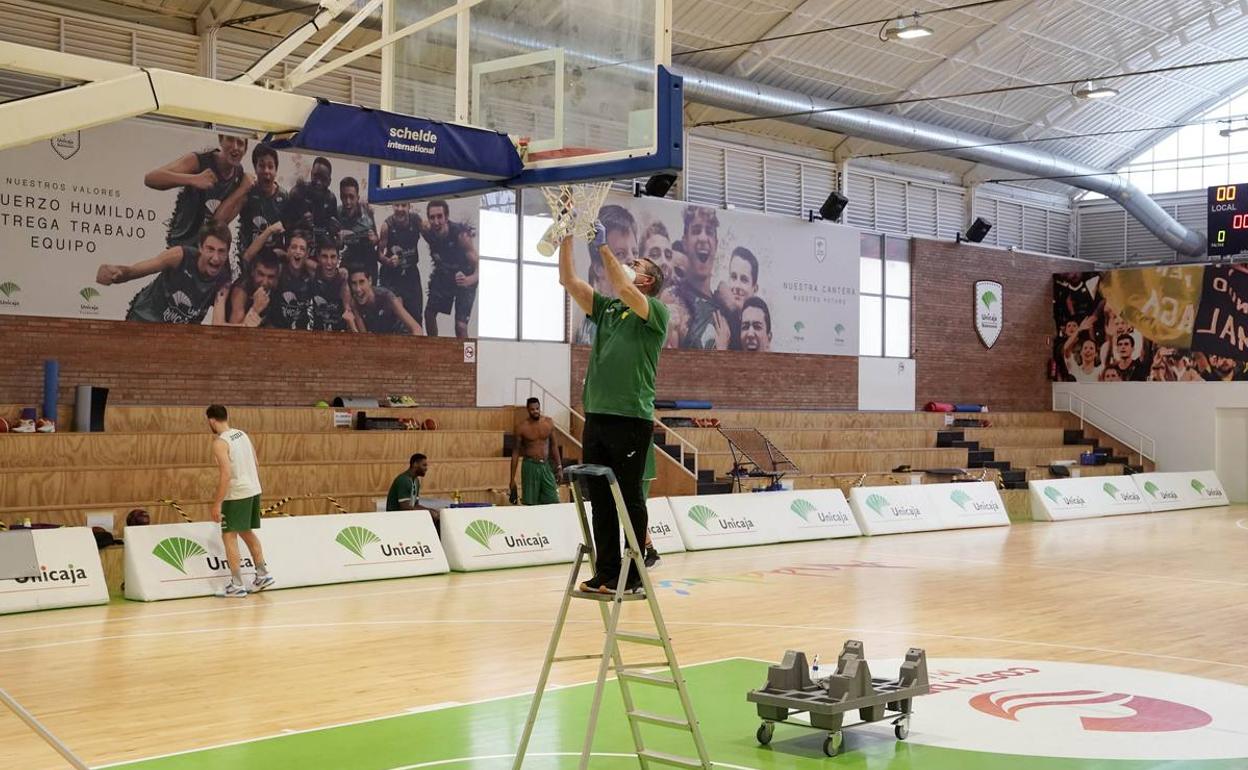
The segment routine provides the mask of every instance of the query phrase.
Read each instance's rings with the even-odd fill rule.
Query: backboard
[[[682,99],[679,79],[669,74],[671,0],[384,0],[381,7],[383,38],[399,36],[382,50],[382,108],[387,111],[501,132],[509,136],[520,155],[524,171],[506,182],[382,165],[371,167],[369,200],[378,203],[473,194],[500,186],[517,187],[645,176],[680,169]]]

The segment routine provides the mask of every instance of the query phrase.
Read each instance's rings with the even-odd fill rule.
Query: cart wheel
[[[770,743],[774,734],[775,727],[774,723],[764,722],[760,726],[756,732],[756,739],[759,744],[765,746]]]
[[[839,730],[838,732],[830,733],[823,743],[823,752],[829,757],[833,757],[840,753],[843,746],[843,735]]]
[[[904,717],[897,720],[894,724],[895,728],[894,730],[897,740],[902,741],[906,740],[909,734],[909,721],[908,717]]]

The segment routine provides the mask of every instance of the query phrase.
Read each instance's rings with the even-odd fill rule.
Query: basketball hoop
[[[561,241],[570,236],[579,236],[589,241],[593,241],[599,211],[613,182],[608,181],[550,187],[543,187],[542,191],[554,220],[540,239],[536,247],[539,253],[546,257],[553,256]]]

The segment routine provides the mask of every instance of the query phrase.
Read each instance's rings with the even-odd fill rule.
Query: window
[[[1138,155],[1118,171],[1147,194],[1151,195],[1203,189],[1207,187],[1248,181],[1248,106],[1248,90],[1208,111]],[[1089,193],[1084,199],[1104,198],[1101,194]]]
[[[478,336],[488,338],[517,339],[517,316],[518,290],[516,193],[509,191],[500,191],[482,196],[479,214],[478,245],[480,260],[480,277],[478,295],[479,318],[478,323]]]
[[[908,239],[862,233],[860,243],[860,329],[859,354],[863,356],[909,358],[911,337],[910,308],[911,281],[910,270],[910,247]]]

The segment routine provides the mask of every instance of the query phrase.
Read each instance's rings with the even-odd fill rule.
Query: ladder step
[[[675,689],[677,688],[677,683],[672,679],[657,675],[630,671],[620,671],[617,675],[618,679],[626,681],[648,684]]]
[[[628,713],[629,718],[636,721],[688,731],[692,731],[692,727],[686,719],[671,717],[644,711],[632,711]]]
[[[661,637],[655,634],[636,632],[616,632],[616,640],[637,644],[657,646],[663,646],[663,641]]]
[[[594,592],[592,593],[575,590],[571,592],[572,598],[603,602],[613,602],[616,597],[614,593],[606,594]],[[644,601],[648,598],[644,592],[627,593],[622,596],[622,601]]]
[[[636,754],[642,758],[650,761],[677,767],[689,768],[692,770],[700,770],[705,766],[699,759],[661,752],[647,750],[645,751],[640,751]]]
[[[670,670],[670,662],[666,661],[657,661],[659,662],[637,663],[625,663],[619,666],[614,666],[610,667],[618,671],[638,671],[654,669],[666,669]]]

